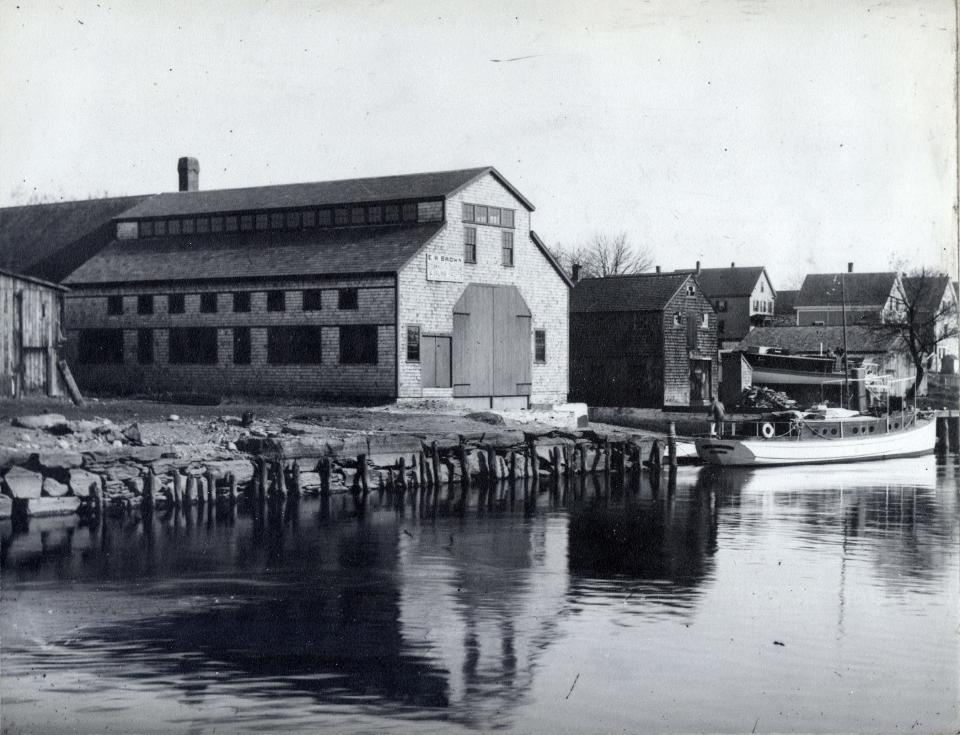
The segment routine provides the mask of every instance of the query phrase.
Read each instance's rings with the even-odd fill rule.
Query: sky
[[[532,223],[546,243],[572,247],[598,233],[624,233],[664,268],[765,264],[777,288],[797,287],[805,273],[843,270],[851,260],[858,271],[887,270],[895,261],[944,269],[957,276],[955,55],[956,15],[951,0],[876,2],[851,0],[724,0],[419,2],[268,2],[249,0],[98,2],[0,0],[0,205],[176,190],[178,157],[198,157],[201,189],[265,185],[493,165],[537,206]]]

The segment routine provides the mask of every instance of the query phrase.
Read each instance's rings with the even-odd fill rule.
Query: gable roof
[[[184,236],[142,239],[116,240],[66,278],[68,284],[92,284],[182,281],[202,279],[229,279],[395,272],[443,227],[442,222],[427,225],[409,226],[346,227],[296,232],[249,232],[202,236],[196,239]]]
[[[0,274],[7,277],[28,282],[48,288],[66,292],[68,289],[64,286],[31,276],[18,273],[8,270],[0,268]]]
[[[799,290],[781,290],[776,293],[775,309],[774,312],[777,315],[786,315],[795,316],[794,308],[796,300],[799,294]]]
[[[725,297],[750,296],[753,292],[757,282],[764,274],[764,266],[748,267],[739,267],[733,266],[726,268],[702,268],[699,272],[692,270],[678,270],[673,272],[694,274],[704,293],[708,298]]]
[[[561,277],[565,283],[569,288],[574,288],[574,284],[570,277],[565,271],[537,234],[532,229],[530,232],[530,238],[535,245],[545,257],[553,268]]]
[[[88,258],[111,242],[115,235],[115,225],[110,221],[116,216],[145,200],[147,195],[50,203],[0,208],[0,267],[51,281],[60,281]]]
[[[797,308],[821,306],[841,306],[845,299],[847,306],[882,306],[887,302],[898,276],[897,272],[877,272],[873,273],[855,273],[809,274],[805,278],[795,303]]]
[[[593,278],[585,278],[576,283],[571,293],[570,312],[605,312],[662,311],[685,282],[693,278],[688,273],[644,273],[644,274],[622,275]]]
[[[950,289],[951,279],[946,275],[928,275],[924,276],[908,276],[902,278],[904,292],[901,296],[899,292],[895,295],[901,300],[905,296],[910,302],[917,301],[916,306],[920,311],[935,315],[940,309],[940,305],[946,292]]]
[[[820,354],[821,350],[825,354],[844,345],[843,326],[790,326],[788,327],[758,327],[749,332],[739,344],[736,349],[746,350],[752,348],[765,347],[782,349],[797,354]],[[866,326],[856,325],[846,327],[847,350],[851,353],[882,353],[894,348],[900,339],[898,335]]]
[[[442,198],[455,193],[478,178],[488,173],[493,176],[531,212],[534,206],[492,166],[468,169],[306,183],[227,189],[161,193],[143,202],[124,213],[123,219],[190,215],[352,203]]]

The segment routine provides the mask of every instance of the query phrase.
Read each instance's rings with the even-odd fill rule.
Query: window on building
[[[168,294],[168,314],[183,314],[185,311],[185,295],[181,293],[176,294]]]
[[[137,333],[137,360],[139,365],[148,365],[153,363],[154,359],[154,353],[153,330],[149,329],[140,329]]]
[[[155,221],[153,227],[154,225],[154,236],[164,236],[166,233],[166,221]]]
[[[154,300],[152,295],[139,295],[137,299],[137,313],[143,315],[150,315],[154,313]]]
[[[488,216],[488,209],[486,206],[482,206],[476,205],[474,208],[474,219],[473,221],[479,224],[486,224]]]
[[[302,222],[304,228],[312,228],[316,226],[316,212],[312,210],[307,210],[302,213]]]
[[[302,298],[302,307],[304,311],[317,311],[322,309],[322,290],[318,289],[309,289],[303,291]]]
[[[210,220],[210,231],[213,233],[218,233],[223,231],[225,227],[225,217],[212,217]],[[234,231],[236,228],[234,224]]]
[[[402,218],[404,222],[415,222],[418,218],[418,208],[416,203],[406,203],[402,205]]]
[[[233,292],[233,311],[237,313],[245,313],[251,311],[251,296],[250,292]]]
[[[753,300],[753,310],[755,311],[759,311],[759,303],[757,299]]]
[[[194,234],[195,228],[195,219],[184,219],[181,224],[182,234]]]
[[[269,216],[265,213],[259,213],[255,215],[254,224],[255,229],[260,231],[268,229],[269,225]]]
[[[765,293],[765,285],[763,281],[761,279],[760,286],[760,291],[761,293]]]
[[[687,289],[687,294],[690,295],[695,295],[696,293],[696,286],[693,284],[688,284]]]
[[[167,221],[167,230],[168,234],[173,235],[179,235],[181,231],[181,223],[179,219],[172,219]]]
[[[382,206],[372,206],[367,209],[367,221],[371,224],[380,224],[383,220],[383,210]]]
[[[338,294],[338,309],[343,310],[358,310],[358,288],[340,288]]]
[[[332,223],[332,214],[331,210],[327,209],[323,209],[318,211],[317,220],[318,226],[330,226]]]
[[[814,326],[825,326],[825,322],[822,320],[816,320],[811,324]]]
[[[251,331],[249,327],[235,327],[233,330],[233,363],[239,365],[249,365],[251,362]]]
[[[681,312],[674,313],[673,322],[674,326],[683,326],[683,317]]]
[[[196,232],[199,234],[205,234],[209,233],[210,229],[210,222],[209,218],[198,218],[196,221]]]
[[[400,209],[399,205],[393,204],[391,205],[386,205],[384,209],[384,218],[386,223],[395,223],[400,221]]]
[[[320,326],[311,325],[307,326],[295,326],[271,327],[267,329],[267,360],[269,364],[285,365],[294,364],[321,364],[321,356],[322,337]]]
[[[508,228],[514,228],[514,211],[507,209],[501,209],[501,226]]]
[[[488,207],[488,224],[494,226],[499,226],[501,218],[501,209],[494,207]]]
[[[241,215],[240,220],[240,231],[249,231],[253,229],[253,224],[254,220],[253,215]]]
[[[80,331],[78,343],[78,361],[82,364],[123,364],[123,329],[85,329]]]
[[[726,312],[728,309],[728,303],[726,299],[722,299],[717,302],[716,306],[718,312]]]
[[[225,231],[230,232],[235,232],[239,230],[239,218],[236,216],[227,216],[224,218],[225,224]],[[246,229],[250,229],[249,227]]]
[[[464,262],[475,264],[477,261],[477,232],[475,227],[464,227]]]
[[[378,364],[377,329],[376,325],[345,325],[340,327],[339,332],[340,364]]]
[[[349,223],[349,210],[345,208],[337,208],[334,212],[334,223],[337,225],[345,225]]]
[[[540,363],[546,363],[546,330],[538,329],[534,331],[535,341],[535,362]]]
[[[286,310],[285,296],[285,292],[281,290],[273,290],[267,292],[267,312],[282,312]]]
[[[360,225],[365,223],[365,217],[366,213],[364,207],[352,207],[350,213],[350,222],[354,225]]]
[[[153,221],[141,221],[138,226],[139,228],[139,237],[143,238],[153,236]]]
[[[474,205],[465,203],[463,206],[463,211],[462,218],[464,222],[474,222]]]
[[[285,214],[281,212],[282,213],[271,213],[270,218],[270,229],[284,229],[286,220]]]
[[[725,331],[725,320],[720,319],[722,320],[718,320],[718,332],[722,335]]]
[[[108,296],[107,301],[107,313],[110,315],[123,315],[123,297],[119,295],[115,295],[113,296]]]
[[[709,328],[709,313],[704,312],[701,317],[701,322],[700,326],[705,329]]]
[[[200,298],[200,313],[216,313],[218,309],[217,300],[217,293],[201,293]]]
[[[406,353],[408,362],[420,362],[420,326],[408,326],[407,330]]]
[[[505,231],[501,233],[502,241],[502,263],[504,266],[511,267],[514,265],[514,245],[513,232]]]
[[[169,329],[169,363],[174,364],[217,364],[217,329],[212,327],[181,327]]]

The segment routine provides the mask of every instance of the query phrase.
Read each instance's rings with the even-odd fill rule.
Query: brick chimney
[[[854,263],[852,262],[848,262],[847,267],[847,272],[849,273],[853,273],[854,271]]]
[[[735,262],[731,262],[730,267],[733,268],[735,267]]]
[[[655,272],[658,274],[662,273],[661,272],[661,266],[657,265],[656,267],[655,265]]]
[[[580,270],[581,266],[577,263],[571,264],[571,280],[576,284],[579,280],[580,274]]]
[[[189,192],[198,191],[199,187],[199,164],[197,159],[192,157],[182,157],[178,160],[179,192]]]
[[[696,262],[695,274],[698,275],[701,273],[701,263],[698,259]]]

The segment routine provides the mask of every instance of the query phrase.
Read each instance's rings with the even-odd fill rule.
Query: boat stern
[[[700,438],[695,441],[697,454],[701,461],[708,464],[721,465],[750,465],[755,463],[756,457],[741,441],[714,437]]]

